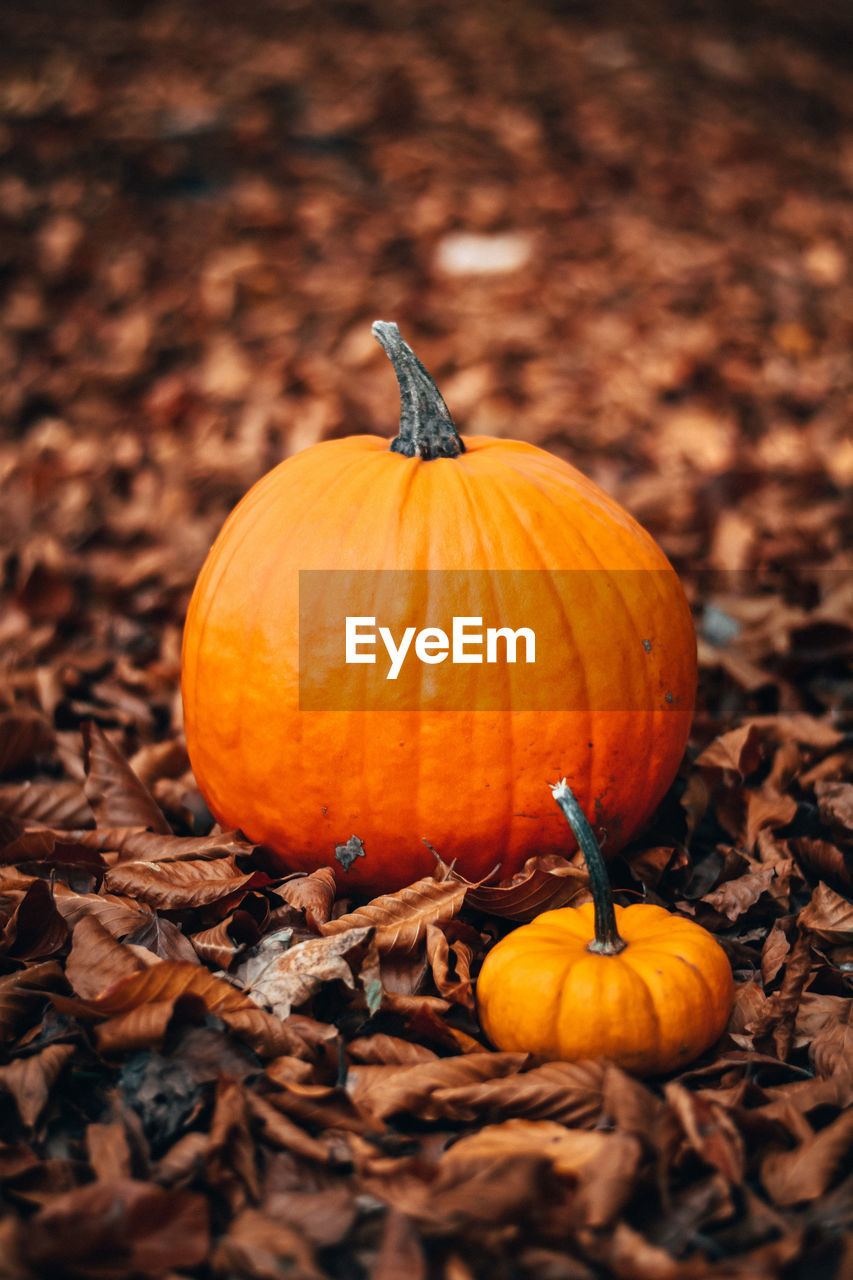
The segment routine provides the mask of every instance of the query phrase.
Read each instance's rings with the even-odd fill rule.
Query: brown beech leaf
[[[743,1182],[746,1164],[746,1156],[743,1138],[729,1112],[717,1102],[689,1090],[675,1080],[664,1086],[665,1098],[677,1116],[689,1145],[703,1161],[715,1168],[730,1182],[738,1185]]]
[[[793,820],[797,811],[797,804],[792,795],[775,793],[767,787],[757,791],[747,791],[746,847],[751,850],[755,845],[759,832],[764,828],[774,830],[787,825]]]
[[[438,1060],[438,1055],[426,1046],[383,1033],[378,1033],[370,1036],[357,1038],[347,1043],[347,1053],[351,1060],[364,1064],[391,1065],[410,1065]]]
[[[603,1060],[581,1062],[549,1062],[522,1072],[511,1071],[494,1077],[457,1084],[439,1085],[434,1091],[431,1105],[441,1114],[450,1119],[470,1122],[476,1119],[495,1121],[511,1118],[550,1120],[576,1128],[587,1128],[596,1124],[602,1115],[605,1066]]]
[[[104,892],[96,894],[75,892],[63,884],[57,883],[54,887],[54,898],[57,909],[71,931],[75,928],[80,919],[89,915],[96,917],[108,932],[118,939],[124,937],[151,919],[151,912],[135,905],[132,901]]]
[[[853,1009],[853,1002],[845,1000],[835,1017],[828,1017],[810,1039],[809,1053],[819,1077],[826,1079],[845,1071],[853,1082],[853,1025],[850,1020]]]
[[[25,1259],[40,1274],[84,1274],[112,1276],[159,1274],[200,1265],[207,1256],[209,1245],[208,1209],[206,1200],[194,1191],[167,1190],[127,1178],[91,1183],[51,1198],[31,1220],[25,1238]]]
[[[13,1036],[31,1008],[37,1003],[45,1001],[56,987],[63,985],[65,980],[62,968],[56,961],[49,960],[36,964],[30,964],[24,969],[0,976],[0,1040],[5,1041]]]
[[[238,909],[214,926],[193,934],[190,941],[178,930],[176,931],[184,944],[191,945],[197,955],[206,964],[228,969],[236,957],[248,946],[255,946],[260,940],[260,931],[253,917],[246,912]]]
[[[47,1102],[49,1095],[63,1068],[76,1051],[74,1045],[53,1043],[32,1056],[17,1056],[7,1065],[0,1067],[0,1089],[12,1095],[22,1122],[29,1127],[35,1125]]]
[[[177,910],[209,905],[244,890],[259,872],[240,873],[231,857],[212,861],[204,860],[161,862],[120,862],[110,869],[105,878],[104,885],[107,890],[137,899],[156,909]]]
[[[441,927],[432,923],[426,928],[427,954],[436,988],[441,996],[473,1011],[475,1004],[473,982],[471,974],[471,967],[474,956],[473,947],[461,938],[450,941]]]
[[[799,914],[799,925],[823,940],[831,943],[848,942],[853,938],[853,904],[823,882],[819,882],[812,894],[810,901]]]
[[[761,960],[762,979],[766,987],[770,984],[776,976],[784,963],[790,950],[790,943],[781,922],[776,920],[762,947]]]
[[[34,830],[26,830],[4,847],[0,853],[0,862],[15,864],[41,874],[53,873],[70,878],[100,880],[106,870],[106,864],[98,852],[79,842],[63,839],[62,834],[48,829],[39,828]]]
[[[66,977],[75,993],[85,999],[94,999],[121,979],[143,969],[143,964],[128,947],[117,941],[95,916],[84,916],[75,925],[72,936],[72,945],[66,964]]]
[[[845,853],[838,846],[827,841],[805,837],[795,837],[788,842],[791,851],[797,858],[822,879],[831,879],[848,890],[853,889],[853,854]]]
[[[86,1126],[86,1150],[88,1162],[97,1180],[107,1181],[111,1179],[129,1177],[131,1172],[132,1157],[125,1126],[121,1121],[115,1120],[108,1123],[91,1123]]]
[[[188,1184],[198,1177],[199,1170],[203,1168],[204,1157],[209,1144],[209,1134],[195,1130],[180,1137],[158,1161],[154,1175],[159,1185],[170,1187]]]
[[[817,798],[821,819],[832,832],[842,839],[849,841],[853,838],[853,783],[842,781],[833,781],[825,780],[815,783],[815,794]]]
[[[86,841],[96,843],[99,848],[118,851],[120,861],[139,862],[164,862],[212,860],[250,855],[256,846],[237,837],[235,833],[224,833],[202,837],[185,837],[131,828],[115,828],[91,832]]]
[[[324,924],[321,931],[326,938],[353,929],[375,927],[376,946],[383,955],[393,952],[411,953],[425,937],[428,924],[450,919],[458,913],[466,896],[467,885],[452,881],[437,881],[426,877],[395,893],[375,898],[364,907]]]
[[[387,1212],[383,1226],[381,1242],[372,1274],[372,1280],[427,1280],[428,1270],[423,1248],[413,1223],[406,1214],[392,1208]],[[459,1280],[464,1280],[460,1274]]]
[[[468,905],[492,915],[523,922],[529,921],[545,910],[555,909],[583,899],[588,896],[588,874],[568,862],[557,870],[550,870],[532,861],[534,865],[526,864],[523,878],[517,877],[512,883],[505,886],[478,885],[469,887],[466,899]]]
[[[520,1157],[542,1155],[548,1159],[556,1175],[576,1180],[579,1185],[578,1194],[573,1203],[573,1212],[584,1226],[596,1229],[606,1227],[618,1215],[632,1191],[641,1157],[641,1145],[636,1139],[626,1134],[571,1129],[549,1120],[512,1119],[497,1125],[487,1125],[474,1134],[463,1136],[442,1156],[442,1161],[466,1160],[472,1162],[508,1164]]]
[[[259,1209],[245,1208],[231,1220],[227,1233],[219,1239],[211,1259],[213,1274],[225,1280],[238,1276],[251,1280],[271,1280],[275,1277],[288,1275],[295,1280],[324,1280],[325,1273],[317,1268],[312,1249],[302,1234]]]
[[[301,1127],[273,1104],[284,1095],[276,1094],[263,1097],[251,1090],[247,1095],[247,1105],[254,1119],[260,1124],[265,1139],[273,1145],[308,1159],[324,1163],[328,1161],[329,1153],[325,1144],[320,1140],[311,1136]]]
[[[848,1155],[853,1134],[853,1111],[848,1110],[819,1132],[790,1151],[772,1151],[762,1160],[760,1174],[762,1183],[776,1204],[790,1206],[815,1199],[826,1193],[840,1164]]]
[[[54,733],[51,724],[43,714],[25,707],[21,707],[0,713],[0,774],[6,773],[33,758],[53,745]]]
[[[239,1211],[249,1201],[256,1203],[260,1198],[260,1185],[256,1160],[256,1146],[250,1127],[249,1096],[240,1081],[223,1077],[218,1080],[213,1115],[210,1123],[209,1142],[205,1154],[206,1181],[226,1199],[232,1212]]]
[[[54,995],[50,998],[61,1011],[82,1019],[97,1019],[115,1017],[150,1003],[175,1001],[185,997],[207,1012],[215,1014],[253,1047],[260,1056],[273,1057],[279,1054],[297,1051],[301,1041],[281,1023],[256,1005],[247,994],[197,964],[163,961],[119,981],[102,995],[93,1000],[83,1000]]]
[[[336,881],[334,869],[330,867],[322,867],[306,876],[289,880],[277,888],[276,892],[288,904],[305,912],[306,923],[317,932],[323,932],[323,927],[329,920],[336,893]]]
[[[347,1091],[360,1108],[383,1120],[399,1113],[408,1112],[424,1119],[453,1118],[458,1114],[453,1105],[444,1106],[435,1095],[444,1090],[466,1086],[496,1077],[514,1075],[528,1059],[524,1054],[480,1052],[426,1063],[398,1066],[352,1066],[347,1079]]]
[[[527,1152],[508,1162],[501,1160],[484,1161],[477,1157],[467,1160],[460,1154],[453,1158],[452,1149],[440,1156],[437,1168],[429,1171],[429,1178],[417,1167],[384,1171],[364,1177],[363,1185],[366,1192],[409,1217],[426,1236],[463,1238],[468,1243],[475,1241],[485,1232],[494,1232],[497,1223],[523,1220],[529,1229],[545,1199],[553,1177],[550,1163],[544,1155]]]
[[[767,732],[777,739],[783,741],[789,738],[802,745],[822,750],[830,749],[842,741],[844,734],[827,718],[820,718],[801,712],[797,713],[751,717],[747,723]]]
[[[313,1069],[312,1064],[305,1060],[291,1055],[282,1055],[265,1064],[265,1073],[270,1080],[277,1084],[305,1083],[310,1081],[313,1076]]]
[[[93,720],[84,726],[83,732],[86,772],[85,794],[101,825],[113,827],[137,827],[168,835],[172,834],[169,824],[150,793],[132,770],[127,760]]]
[[[762,759],[763,751],[761,733],[756,723],[747,723],[737,729],[729,731],[717,737],[697,758],[695,762],[697,768],[708,771],[717,771],[722,774],[731,773],[743,780],[756,770]]]
[[[0,951],[17,959],[35,959],[52,955],[66,943],[68,931],[65,921],[57,909],[53,893],[45,880],[37,879],[28,886],[5,926],[0,941]]]
[[[286,937],[276,934],[265,937],[249,958],[238,967],[234,977],[257,1002],[269,1007],[277,1018],[286,1018],[293,1007],[297,1007],[309,999],[327,982],[341,981],[352,990],[356,985],[348,957],[366,946],[372,935],[371,927],[353,927],[329,937],[312,939],[287,947],[290,930],[283,931]]]
[[[265,1094],[265,1100],[276,1110],[296,1120],[300,1126],[313,1131],[329,1129],[358,1134],[376,1134],[384,1131],[384,1125],[369,1114],[362,1111],[344,1088],[336,1085],[328,1085],[306,1082],[291,1081],[284,1084],[278,1092]]]
[[[159,959],[181,961],[198,964],[199,958],[191,942],[179,928],[170,921],[157,914],[150,914],[141,921],[123,940],[128,947],[143,948]]]
[[[701,901],[712,907],[727,920],[735,921],[749,910],[769,889],[776,872],[772,865],[760,865],[741,876],[725,881],[715,889],[703,896]]]
[[[805,935],[799,933],[785,962],[783,977],[779,990],[773,993],[755,1013],[745,1029],[758,1039],[771,1035],[776,1053],[780,1060],[786,1060],[793,1042],[794,1030],[804,989],[812,970],[814,961],[809,940]]]
[[[28,824],[38,824],[64,831],[73,831],[94,826],[95,816],[82,788],[75,782],[25,783],[0,787],[0,812],[20,819]]]

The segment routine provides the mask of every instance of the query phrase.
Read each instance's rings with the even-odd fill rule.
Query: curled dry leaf
[[[247,912],[238,909],[216,925],[192,935],[191,946],[201,961],[218,968],[229,969],[236,958],[246,947],[256,945],[260,939],[260,931],[253,917]],[[190,943],[180,931],[176,931],[182,942],[186,945]]]
[[[581,1225],[594,1229],[605,1228],[618,1215],[632,1191],[642,1153],[640,1143],[627,1134],[571,1129],[552,1121],[513,1119],[498,1125],[487,1125],[475,1133],[463,1137],[448,1150],[442,1161],[465,1160],[484,1163],[493,1162],[508,1163],[520,1157],[540,1155],[546,1157],[557,1176],[571,1179],[579,1188],[572,1202],[573,1214]]]
[[[160,1049],[171,1021],[183,997],[158,1001],[151,1001],[111,1018],[95,1026],[94,1037],[99,1053],[106,1059],[147,1049]]]
[[[86,1151],[89,1164],[97,1180],[108,1181],[115,1178],[131,1177],[132,1156],[125,1125],[117,1120],[107,1123],[89,1123],[86,1128]]]
[[[180,910],[203,906],[222,901],[258,882],[263,873],[253,872],[241,873],[231,857],[212,861],[202,860],[159,862],[121,862],[109,870],[104,882],[108,891],[119,893],[140,901],[155,909]]]
[[[140,960],[128,947],[117,941],[95,916],[89,915],[81,918],[74,927],[71,948],[66,964],[66,976],[75,994],[85,999],[94,999],[123,978],[138,972],[145,967]]]
[[[259,1209],[247,1208],[232,1220],[227,1233],[218,1241],[211,1260],[214,1275],[225,1280],[237,1275],[261,1279],[281,1274],[291,1275],[295,1280],[324,1280],[324,1273],[316,1267],[313,1251],[303,1235]]]
[[[821,819],[834,834],[848,843],[853,841],[853,783],[845,781],[826,781],[815,782],[815,791],[818,801]]]
[[[134,930],[126,935],[124,942],[129,947],[143,949],[149,954],[162,960],[182,961],[197,964],[199,959],[191,942],[179,928],[170,921],[157,914],[150,914],[141,921]]]
[[[848,1155],[853,1134],[853,1112],[848,1110],[819,1132],[797,1146],[794,1150],[770,1152],[761,1163],[761,1181],[776,1204],[788,1206],[816,1199],[826,1193],[838,1168]]]
[[[306,876],[285,881],[277,890],[278,895],[289,905],[305,912],[306,923],[317,932],[323,932],[323,926],[329,921],[336,892],[336,881],[334,869],[330,867],[322,867]]]
[[[97,843],[97,847],[117,851],[121,861],[138,862],[164,862],[212,860],[251,855],[255,846],[237,837],[235,833],[223,833],[202,837],[174,836],[132,828],[100,828],[86,836],[86,842]]]
[[[436,988],[443,997],[473,1011],[475,1005],[474,990],[471,969],[474,953],[473,946],[459,937],[451,942],[441,927],[431,923],[427,928],[426,944],[427,954]]]
[[[83,1001],[57,995],[51,997],[57,1008],[73,1017],[96,1020],[117,1016],[151,1003],[176,1001],[185,997],[192,1000],[202,1009],[217,1016],[242,1037],[262,1056],[271,1057],[282,1053],[297,1052],[301,1041],[275,1019],[258,1007],[247,994],[198,965],[173,961],[164,961],[123,979],[98,998]]]
[[[347,1044],[347,1054],[352,1061],[364,1064],[385,1065],[408,1065],[437,1060],[438,1055],[426,1046],[383,1033],[378,1033],[373,1035],[354,1039]]]
[[[800,926],[819,938],[829,943],[849,942],[853,933],[853,904],[823,882],[819,882],[813,892],[810,900],[799,914]]]
[[[50,1198],[31,1220],[25,1236],[23,1253],[27,1262],[38,1274],[56,1274],[66,1270],[79,1274],[162,1274],[176,1268],[195,1267],[203,1261],[209,1250],[208,1208],[204,1197],[192,1191],[166,1191],[154,1185],[129,1179],[117,1179],[106,1182],[94,1182]]]
[[[719,775],[732,774],[742,780],[754,773],[761,761],[763,754],[762,737],[758,726],[754,723],[747,723],[737,729],[726,732],[715,739],[696,759],[696,768]]]
[[[492,915],[522,922],[530,921],[540,912],[580,902],[587,896],[588,877],[585,871],[567,862],[562,866],[546,868],[533,859],[527,863],[522,874],[506,885],[469,885],[466,900],[467,905]]]
[[[806,868],[810,870],[822,880],[831,880],[840,885],[849,892],[853,887],[853,853],[846,852],[829,841],[804,837],[795,837],[788,842],[792,852]]]
[[[412,953],[425,937],[427,928],[432,923],[448,920],[456,915],[466,897],[467,885],[454,881],[437,881],[427,877],[395,893],[376,898],[360,909],[330,921],[321,927],[325,936],[333,936],[352,929],[374,927],[377,948],[382,955],[394,952]]]
[[[713,908],[724,919],[732,922],[739,919],[767,893],[776,874],[776,869],[771,865],[760,865],[738,877],[724,881],[719,887],[704,895],[700,901]]]
[[[15,1034],[33,1007],[46,1001],[52,991],[65,984],[63,969],[57,961],[49,960],[35,964],[30,964],[25,968],[0,976],[0,1041],[7,1041]]]
[[[26,1126],[31,1127],[36,1124],[48,1100],[51,1091],[65,1065],[75,1053],[74,1044],[52,1044],[29,1056],[15,1058],[5,1066],[0,1066],[0,1089],[12,1095],[21,1119]]]
[[[824,1079],[845,1075],[853,1082],[853,1024],[851,1024],[851,1002],[843,1001],[836,1014],[828,1017],[810,1039],[809,1052],[818,1076]]]
[[[54,889],[54,898],[57,908],[69,929],[73,930],[81,918],[90,915],[96,917],[106,930],[115,937],[123,938],[151,920],[151,912],[136,905],[135,901],[104,892],[96,894],[74,892],[62,884],[55,884]]]
[[[96,723],[90,721],[83,729],[86,772],[85,794],[101,825],[116,827],[136,827],[170,835],[171,829],[162,812],[150,793],[132,770],[127,760]]]
[[[400,1113],[411,1113],[424,1119],[455,1118],[458,1114],[452,1104],[444,1106],[439,1096],[441,1091],[515,1074],[526,1061],[526,1055],[520,1054],[481,1052],[423,1063],[399,1066],[356,1066],[351,1068],[347,1078],[347,1091],[360,1108],[383,1120]]]
[[[10,957],[21,960],[42,958],[54,954],[64,946],[68,932],[66,924],[56,906],[53,893],[45,880],[36,879],[27,887],[4,926],[0,938],[0,951]]]
[[[233,977],[257,1002],[269,1007],[278,1018],[286,1018],[292,1009],[310,999],[326,982],[340,981],[353,990],[355,981],[349,957],[364,949],[372,934],[370,927],[354,927],[329,937],[305,941],[288,948],[289,929],[285,940],[278,935],[271,935],[263,939],[251,957],[239,966]]]
[[[19,818],[26,823],[42,825],[64,831],[73,831],[94,826],[95,816],[82,788],[75,782],[42,783],[32,782],[0,787],[0,813]]]
[[[603,1113],[604,1061],[580,1061],[574,1062],[549,1062],[527,1070],[459,1084],[443,1084],[434,1091],[432,1105],[448,1118],[470,1122],[476,1120],[498,1121],[507,1118],[524,1118],[532,1120],[550,1120],[576,1128],[588,1128],[598,1123]]]
[[[678,1119],[688,1144],[703,1161],[718,1170],[728,1182],[739,1185],[743,1182],[746,1168],[746,1156],[743,1138],[732,1118],[722,1105],[687,1089],[680,1083],[674,1081],[667,1084],[664,1089],[665,1097]]]
[[[53,744],[54,737],[53,728],[45,716],[29,708],[23,706],[0,713],[0,775],[7,773],[46,750]]]

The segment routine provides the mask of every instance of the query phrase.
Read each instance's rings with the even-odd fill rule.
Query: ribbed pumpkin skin
[[[730,963],[716,940],[704,929],[659,907],[642,904],[615,908],[617,927],[627,946],[619,955],[597,955],[586,950],[594,935],[592,903],[547,912],[507,936],[487,954],[477,982],[478,1013],[483,1030],[498,1050],[532,1052],[544,1058],[570,1061],[605,1056],[632,1073],[646,1075],[669,1071],[686,1064],[710,1047],[724,1031],[732,1008],[734,989]]]
[[[477,880],[501,863],[501,876],[512,875],[533,852],[566,851],[566,831],[545,784],[565,774],[603,839],[606,856],[622,845],[649,817],[675,775],[687,740],[696,689],[696,648],[689,608],[674,574],[650,591],[645,574],[622,575],[610,633],[577,616],[565,638],[567,667],[577,673],[579,708],[586,680],[593,677],[612,696],[609,705],[659,707],[640,711],[299,711],[298,706],[298,573],[308,569],[657,569],[670,569],[658,546],[622,508],[565,461],[524,443],[471,436],[463,456],[425,461],[390,452],[385,438],[358,436],[313,446],[282,463],[254,486],[228,519],[199,575],[185,625],[182,681],[187,747],[198,784],[217,820],[277,849],[289,868],[307,870],[333,862],[335,847],[357,834],[366,849],[346,877],[352,889],[387,891],[431,872],[435,864],[424,838],[465,876]]]

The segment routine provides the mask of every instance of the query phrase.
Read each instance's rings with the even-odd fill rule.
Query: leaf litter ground
[[[245,18],[222,3],[142,3],[132,13],[87,1],[4,10],[0,50],[0,527],[3,550],[0,681],[0,1271],[11,1277],[502,1277],[658,1279],[853,1274],[853,776],[853,594],[850,547],[853,125],[848,20],[834,4],[763,6],[731,17],[714,5],[474,6],[257,4]],[[586,877],[570,858],[529,865],[514,883],[469,887],[437,863],[436,877],[370,903],[351,898],[342,869],[293,878],[268,851],[213,825],[185,758],[178,691],[181,623],[194,576],[226,512],[261,473],[294,449],[347,432],[393,433],[396,394],[368,327],[382,315],[396,318],[440,383],[462,430],[521,436],[572,458],[650,527],[681,573],[695,611],[701,666],[700,703],[684,768],[652,825],[611,868],[622,901],[658,901],[711,929],[728,951],[738,984],[735,1010],[722,1042],[681,1074],[640,1083],[606,1062],[552,1063],[490,1050],[478,1029],[473,985],[485,950],[506,930],[548,906],[583,900]]]

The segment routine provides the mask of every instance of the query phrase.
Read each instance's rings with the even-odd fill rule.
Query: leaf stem
[[[456,457],[465,451],[465,446],[458,434],[448,409],[432,377],[402,338],[397,325],[393,322],[377,321],[372,325],[372,332],[391,360],[399,385],[401,400],[399,433],[391,443],[390,449],[407,457],[419,457],[425,460]]]
[[[588,870],[594,905],[594,925],[595,937],[588,945],[588,950],[598,954],[616,955],[628,945],[617,930],[612,892],[606,866],[598,844],[588,821],[567,782],[564,780],[552,787],[552,794],[567,820],[576,838]]]

